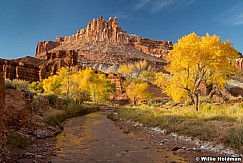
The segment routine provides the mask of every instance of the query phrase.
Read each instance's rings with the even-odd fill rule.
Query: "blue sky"
[[[0,3],[0,58],[17,58],[25,56],[34,56],[36,46],[38,41],[55,40],[55,36],[68,36],[74,34],[79,29],[83,28],[94,18],[98,18],[102,15],[106,20],[111,16],[117,16],[119,25],[130,34],[136,34],[143,37],[160,40],[168,40],[176,43],[179,38],[192,32],[202,36],[206,33],[219,35],[222,41],[230,40],[233,45],[238,51],[243,52],[243,1],[239,0],[40,0],[2,0]]]

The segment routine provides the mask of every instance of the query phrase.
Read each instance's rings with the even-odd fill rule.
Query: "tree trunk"
[[[67,111],[69,103],[69,99],[67,95],[66,100],[66,108],[65,108]]]
[[[193,97],[193,95],[190,95],[191,100],[193,105],[195,105],[195,101]]]
[[[194,109],[197,111],[199,111],[199,97],[197,93],[194,93],[195,98],[194,99],[195,103],[194,104]]]
[[[213,84],[211,90],[208,94],[207,94],[209,98],[212,98],[214,94],[215,94],[217,89],[216,88]]]
[[[136,105],[137,103],[137,98],[135,96],[133,100],[133,105]]]
[[[98,103],[96,101],[96,93],[94,91],[93,96],[94,103]]]
[[[206,85],[206,95],[210,95],[211,92],[212,94],[213,88],[213,84],[210,84]]]

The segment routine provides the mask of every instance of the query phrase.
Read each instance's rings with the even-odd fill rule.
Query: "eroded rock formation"
[[[136,35],[130,35],[119,26],[118,27],[117,17],[111,18],[111,16],[107,22],[102,16],[98,20],[94,19],[88,24],[86,28],[77,31],[77,33],[71,36],[63,37],[57,37],[55,42],[51,41],[39,42],[36,49],[36,57],[39,58],[44,57],[46,52],[59,46],[61,46],[60,48],[67,50],[67,46],[67,45],[71,45],[68,48],[76,50],[80,48],[76,45],[84,42],[102,42],[108,44],[116,44],[130,45],[133,47],[146,54],[161,58],[167,55],[172,48],[172,43],[169,41],[161,41],[153,40],[145,38],[142,38]]]
[[[36,50],[36,54],[38,54],[35,56],[39,58],[46,55],[46,52],[60,45],[60,41],[59,43],[58,40],[56,42],[52,41],[50,41],[38,42]]]
[[[0,59],[0,70],[2,70],[3,74],[4,77],[12,80],[13,79],[20,79],[32,82],[35,81],[41,81],[51,75],[55,74],[57,70],[64,66],[71,65],[69,66],[76,65],[77,63],[77,54],[72,50],[68,51],[58,51],[50,53],[45,52],[46,59],[39,59],[32,57],[28,56],[23,58],[21,58],[14,60],[8,60]]]
[[[17,60],[5,60],[1,59],[0,62],[0,67],[2,68],[4,77],[12,80],[15,79],[20,79],[32,82],[33,81],[39,81],[40,77],[39,78],[39,74],[42,74],[40,69],[38,69],[38,59],[31,57],[25,57]],[[46,77],[50,75],[50,73],[47,73],[45,72],[43,73],[47,76]]]
[[[240,71],[242,71],[243,69],[243,58],[238,58],[236,61],[236,69]]]
[[[5,112],[4,114],[5,108],[5,81],[2,74],[2,72],[0,69],[0,163],[2,160],[3,156],[3,152],[4,146],[6,139],[5,124],[3,123],[4,121],[4,116]]]
[[[133,37],[130,37],[130,42],[135,48],[140,50],[141,51],[146,54],[152,55],[152,56],[160,58],[164,58],[169,52],[173,47],[172,42],[168,41],[163,41],[153,40],[145,38],[141,38],[137,36]]]
[[[88,24],[86,28],[80,30],[79,29],[75,35],[69,36],[64,38],[62,44],[70,44],[79,41],[100,41],[105,42],[120,43],[129,44],[129,37],[126,32],[119,27],[117,22],[117,18],[111,18],[111,16],[107,22],[103,17],[100,17],[100,18],[96,20],[94,19],[89,23]]]

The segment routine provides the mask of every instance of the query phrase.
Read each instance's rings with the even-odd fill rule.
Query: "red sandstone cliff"
[[[38,42],[36,50],[36,57],[38,58],[45,57],[45,52],[46,52],[60,45],[60,43],[58,42],[49,41],[46,41],[42,42]]]
[[[0,71],[2,71],[4,77],[12,80],[13,79],[20,79],[32,82],[35,81],[40,81],[46,78],[51,75],[55,74],[57,70],[64,66],[72,65],[76,65],[77,63],[77,54],[72,50],[68,50],[70,51],[59,51],[55,53],[45,53],[46,59],[40,59],[28,56],[21,58],[13,60],[10,60],[0,59]]]
[[[0,69],[0,161],[1,163],[3,156],[3,154],[4,150],[3,152],[4,146],[2,145],[4,145],[6,140],[5,125],[3,122],[4,121],[3,117],[4,119],[5,102],[5,81],[2,75],[2,71]]]
[[[129,37],[126,31],[122,30],[122,28],[118,26],[117,20],[116,16],[115,18],[111,18],[111,16],[107,22],[103,17],[100,17],[100,18],[96,20],[94,19],[89,23],[88,24],[86,28],[77,31],[77,33],[71,36],[65,37],[64,38],[62,44],[69,44],[80,41],[97,41],[117,43],[129,44]]]
[[[46,58],[45,54],[49,51],[54,49],[63,50],[74,50],[79,53],[90,53],[91,55],[94,53],[99,54],[101,50],[96,47],[98,51],[94,52],[89,49],[83,48],[83,43],[91,44],[96,42],[96,46],[102,46],[103,44],[110,45],[121,46],[126,47],[127,44],[131,48],[133,48],[138,50],[144,54],[146,54],[161,58],[167,55],[172,48],[172,43],[169,41],[160,41],[144,38],[134,35],[130,35],[125,32],[122,28],[118,26],[117,18],[110,18],[107,22],[102,16],[96,20],[94,19],[88,24],[86,28],[77,31],[77,33],[71,36],[63,37],[56,37],[56,41],[39,42],[36,49],[36,58]]]

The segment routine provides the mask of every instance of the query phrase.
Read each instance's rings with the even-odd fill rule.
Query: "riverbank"
[[[210,144],[202,144],[202,142],[196,139],[180,136],[174,133],[170,134],[158,127],[153,127],[120,117],[125,114],[124,109],[129,109],[125,112],[134,112],[133,117],[137,110],[133,108],[121,108],[106,106],[102,106],[98,112],[87,114],[88,115],[67,119],[63,124],[63,130],[55,139],[55,137],[38,140],[35,144],[30,145],[19,153],[22,158],[18,158],[18,162],[70,162],[84,162],[107,161],[133,162],[138,160],[141,162],[164,162],[168,161],[181,162],[195,162],[195,159],[199,157],[209,156],[213,158],[220,157],[232,157],[237,155],[234,151],[225,149],[224,153],[219,150],[211,150],[216,149],[214,145],[208,146]],[[143,115],[140,109],[140,113],[136,113],[136,117]]]
[[[131,120],[140,124],[140,123],[147,127],[153,128],[157,128],[157,130],[166,135],[181,135],[181,138],[194,140],[204,142],[211,142],[207,144],[215,144],[215,146],[221,146],[221,148],[217,151],[225,149],[226,150],[225,154],[241,154],[242,152],[243,127],[242,126],[243,112],[242,103],[238,103],[231,106],[223,105],[219,106],[211,104],[204,105],[199,112],[196,111],[189,107],[181,107],[177,106],[170,109],[168,109],[161,107],[156,107],[143,105],[138,107],[125,107],[121,108],[118,112],[118,118],[124,119]],[[207,145],[208,150],[211,150],[208,148],[213,148],[213,145]]]

